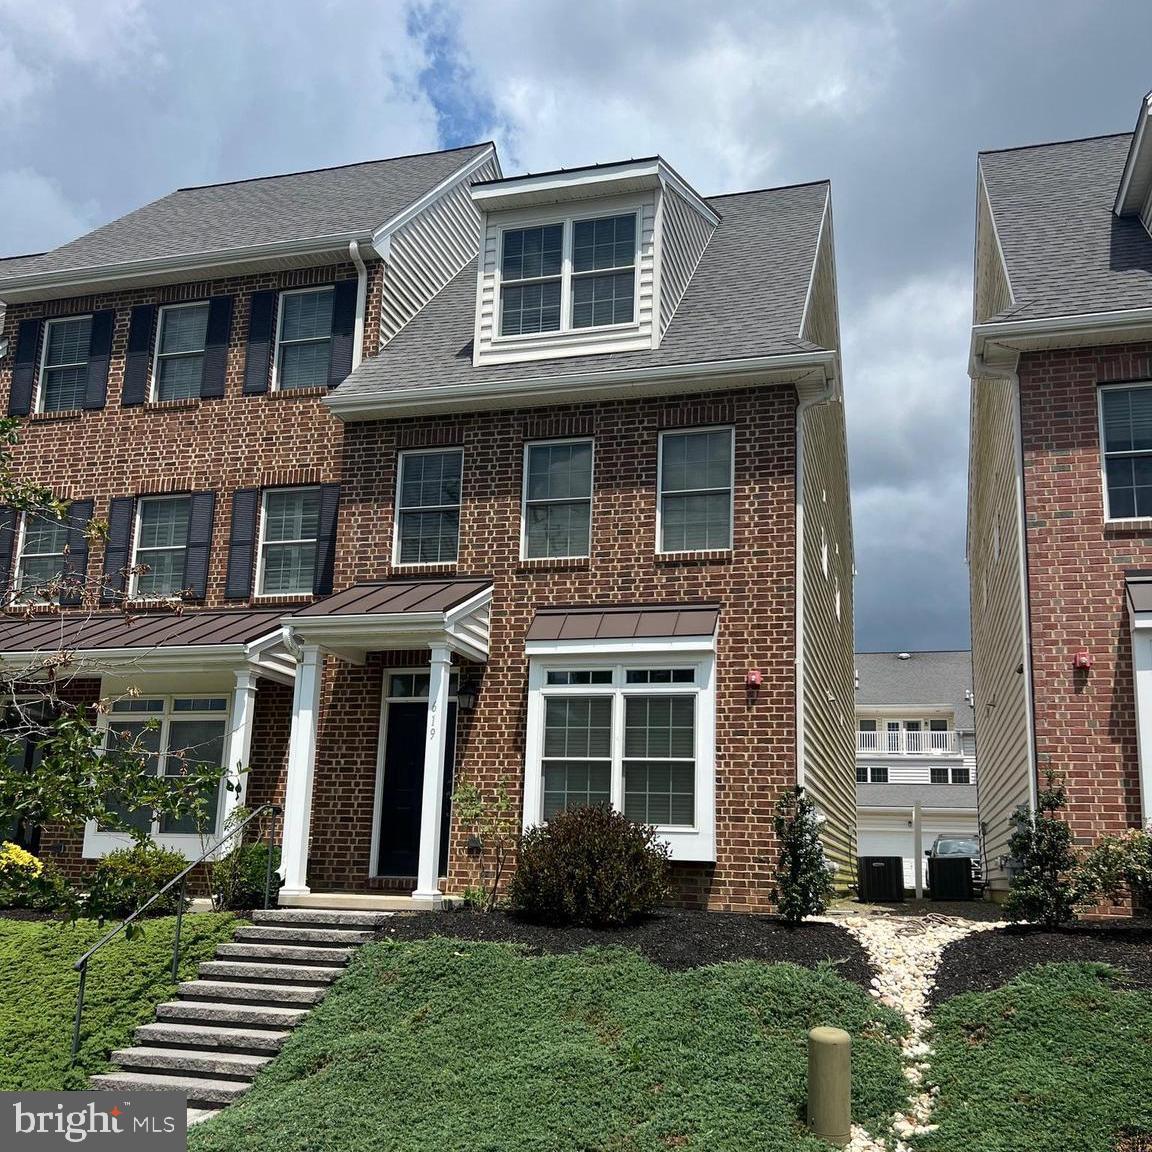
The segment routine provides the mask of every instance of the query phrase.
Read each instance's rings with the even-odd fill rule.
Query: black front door
[[[388,703],[387,710],[378,869],[380,876],[417,876],[420,832],[427,711],[426,701]],[[456,704],[449,702],[446,733],[444,787],[441,823],[440,874],[446,869],[451,791],[454,765]]]

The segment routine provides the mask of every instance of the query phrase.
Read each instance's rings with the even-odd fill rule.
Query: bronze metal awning
[[[406,581],[361,583],[317,601],[293,614],[291,619],[346,615],[445,613],[491,588],[490,582],[475,580],[441,580],[437,581]]]
[[[527,642],[576,640],[589,641],[701,637],[715,635],[719,612],[718,606],[710,604],[675,604],[608,608],[551,608],[538,610],[526,635]]]

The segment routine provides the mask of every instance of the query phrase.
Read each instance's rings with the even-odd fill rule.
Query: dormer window
[[[637,214],[631,213],[588,219],[572,219],[531,227],[505,229],[502,234],[500,308],[500,336],[516,336],[635,323],[636,254]]]

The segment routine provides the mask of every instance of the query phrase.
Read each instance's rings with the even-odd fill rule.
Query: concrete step
[[[349,948],[315,947],[296,945],[247,942],[235,942],[218,945],[215,957],[220,960],[257,963],[297,963],[341,967],[349,961],[354,950]]]
[[[290,1034],[288,1030],[276,1031],[253,1028],[218,1026],[208,1024],[176,1022],[172,1021],[142,1025],[135,1030],[134,1037],[137,1045],[148,1047],[192,1048],[206,1050],[248,1052],[259,1054],[275,1054]]]
[[[388,911],[366,911],[311,908],[277,908],[255,910],[252,915],[253,923],[260,925],[278,925],[308,927],[327,926],[341,928],[376,929],[382,927],[395,914]]]
[[[375,932],[370,930],[344,929],[329,926],[316,928],[275,925],[256,925],[239,928],[232,939],[237,942],[246,942],[340,948],[347,948],[371,941],[375,938]]]
[[[308,1006],[263,1005],[213,1001],[209,999],[187,999],[167,1002],[158,1006],[156,1014],[160,1024],[181,1023],[196,1025],[205,1024],[266,1030],[274,1034],[299,1025],[308,1014]]]
[[[199,979],[195,981],[181,983],[178,987],[179,995],[183,998],[224,1002],[245,1003],[284,1007],[316,1004],[322,999],[327,989],[325,985],[252,983],[232,982],[221,980]]]
[[[225,1079],[251,1080],[273,1057],[216,1051],[203,1052],[192,1049],[179,1049],[139,1046],[113,1051],[110,1058],[113,1063],[126,1070],[141,1071],[158,1071],[165,1074],[193,1074]]]
[[[224,960],[215,960],[200,963],[197,973],[203,978],[213,980],[250,981],[274,984],[296,983],[310,985],[327,985],[340,976],[341,968],[333,966],[311,966],[287,963],[247,963]]]
[[[91,1083],[94,1090],[131,1093],[141,1091],[175,1091],[185,1093],[190,1107],[221,1107],[239,1098],[250,1087],[249,1082],[172,1074],[120,1071],[92,1076]]]

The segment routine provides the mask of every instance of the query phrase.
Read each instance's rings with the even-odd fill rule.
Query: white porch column
[[[431,655],[418,865],[418,884],[413,898],[429,900],[436,904],[443,900],[439,887],[439,855],[449,692],[451,668],[451,652],[447,646],[433,644],[430,648]]]
[[[307,644],[302,647],[296,670],[283,821],[283,843],[280,873],[284,881],[280,896],[308,895],[307,868],[319,708],[323,666],[323,656],[318,645]]]
[[[228,740],[226,760],[226,788],[224,798],[222,831],[226,831],[231,817],[237,808],[243,805],[246,797],[247,773],[242,770],[248,767],[251,746],[253,721],[258,683],[256,674],[247,668],[236,672],[231,711],[231,727]]]

